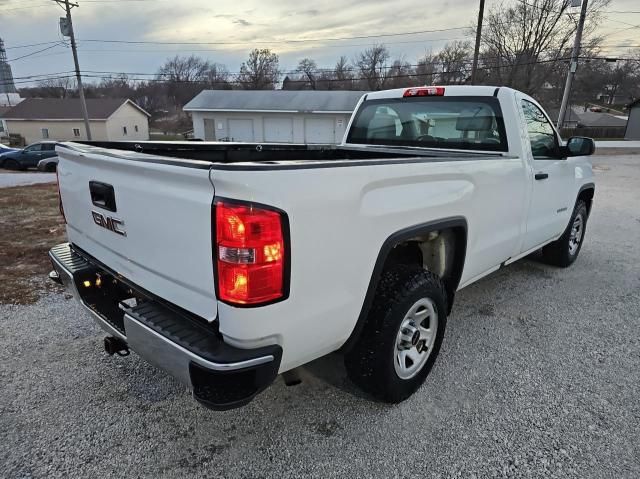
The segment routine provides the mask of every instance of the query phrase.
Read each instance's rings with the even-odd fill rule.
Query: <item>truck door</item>
[[[526,230],[521,251],[528,251],[561,234],[568,222],[573,206],[569,199],[574,174],[570,163],[564,158],[559,157],[559,136],[549,119],[540,106],[526,97],[518,95],[517,99],[526,130],[526,137],[528,141],[523,142],[523,152],[531,166],[531,197],[526,226]]]

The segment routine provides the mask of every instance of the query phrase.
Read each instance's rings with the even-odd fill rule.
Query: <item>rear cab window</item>
[[[502,113],[498,99],[493,97],[440,97],[426,97],[370,100],[363,103],[357,113],[347,139],[348,144],[373,144],[471,150],[509,151]]]

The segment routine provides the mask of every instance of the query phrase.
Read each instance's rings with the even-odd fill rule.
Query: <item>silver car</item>
[[[37,167],[38,171],[50,172],[54,172],[56,171],[59,158],[55,155],[54,157],[46,158],[39,161]]]

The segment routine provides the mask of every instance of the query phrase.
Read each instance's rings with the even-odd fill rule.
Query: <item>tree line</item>
[[[236,72],[231,73],[225,65],[196,56],[178,56],[168,59],[153,76],[142,78],[121,74],[98,78],[86,87],[86,97],[129,97],[156,117],[179,112],[183,106],[203,89],[231,89],[264,90],[280,88],[294,90],[376,90],[430,84],[465,84],[470,82],[473,50],[470,41],[452,41],[436,52],[428,51],[411,62],[403,56],[394,59],[385,44],[375,44],[350,58],[341,55],[331,67],[321,68],[313,58],[303,58],[292,71],[284,71],[280,66],[279,55],[270,49],[254,49]],[[567,71],[576,24],[576,19],[566,0],[520,0],[508,8],[497,4],[485,14],[476,84],[510,86],[536,96],[549,106],[559,103]],[[610,0],[594,0],[591,5],[586,25],[580,64],[573,91],[572,102],[594,101],[598,95],[603,95],[605,102],[614,103],[621,98],[627,101],[640,97],[640,51],[631,52],[615,62],[605,58],[605,41],[596,34],[602,10]],[[24,96],[75,96],[72,77],[42,81],[34,88],[21,90]],[[471,26],[466,34],[471,38],[476,34]]]

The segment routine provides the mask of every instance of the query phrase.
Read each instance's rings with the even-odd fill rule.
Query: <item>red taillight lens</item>
[[[427,87],[410,88],[404,91],[403,97],[413,97],[436,96],[443,96],[445,92],[445,87],[431,86]]]
[[[285,298],[286,250],[287,246],[285,240],[286,216],[282,212],[262,206],[218,200],[215,204],[215,227],[216,237],[215,252],[217,271],[218,298],[227,303],[239,305],[257,305],[276,301]]]
[[[63,207],[60,191],[60,190],[58,170],[56,167],[56,178],[58,194],[59,204],[59,210],[61,215],[62,215],[64,223],[66,224],[66,219]]]

